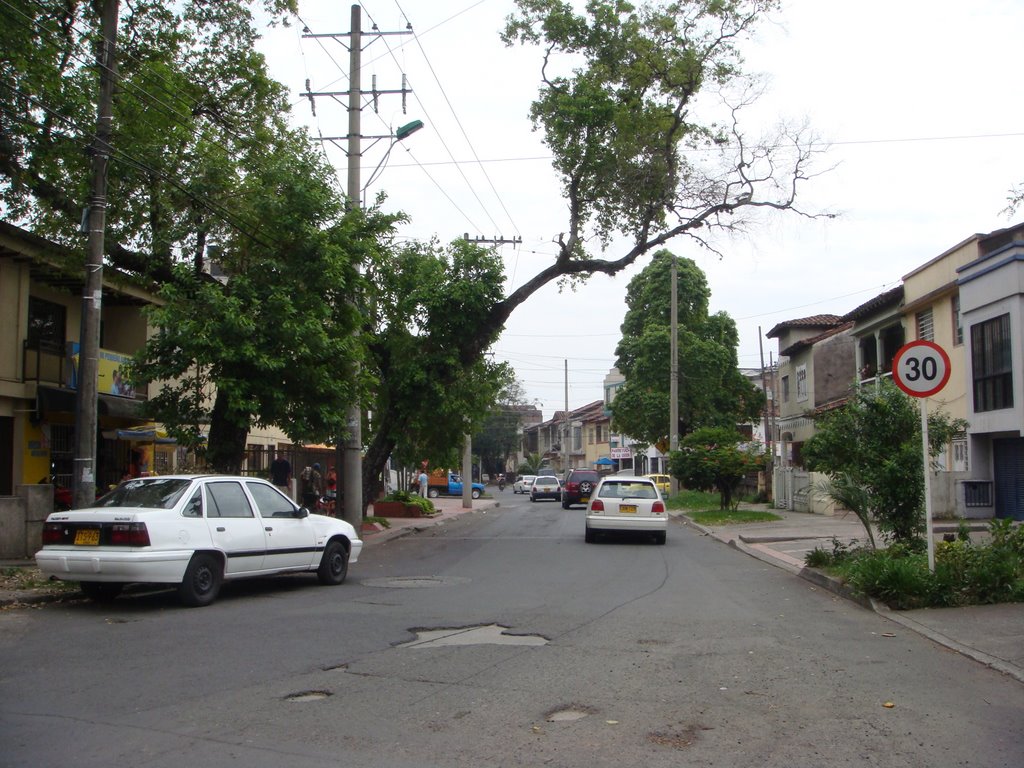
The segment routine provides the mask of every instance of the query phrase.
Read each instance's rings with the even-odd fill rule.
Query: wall
[[[817,343],[813,349],[813,392],[815,407],[826,405],[848,397],[856,380],[856,340],[851,331],[845,331]]]
[[[41,546],[41,537],[43,524],[46,518],[53,510],[53,486],[46,484],[38,485],[21,485],[16,488],[17,495],[0,497],[0,558],[13,559],[30,559]]]

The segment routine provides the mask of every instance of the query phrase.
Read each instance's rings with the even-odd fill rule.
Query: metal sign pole
[[[929,572],[935,573],[935,558],[933,532],[933,506],[931,494],[930,471],[930,458],[928,428],[927,398],[920,398],[921,427],[923,448],[924,487],[925,503],[925,511],[927,546]]]

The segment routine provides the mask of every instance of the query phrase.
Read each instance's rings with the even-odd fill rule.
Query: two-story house
[[[53,481],[70,488],[75,447],[74,432],[76,409],[75,377],[83,291],[83,267],[71,251],[9,224],[0,222],[0,328],[5,329],[0,335],[0,495],[12,495],[16,485]],[[131,355],[144,345],[148,331],[142,308],[158,300],[152,293],[113,269],[104,269],[98,389],[98,417],[97,487],[118,482],[134,458],[154,471],[168,469],[171,453],[157,448],[155,440],[118,439],[119,432],[131,438],[130,428],[148,424],[141,407],[148,391],[132,389],[122,372]]]
[[[962,482],[959,499],[967,516],[988,516],[1024,520],[1024,397],[1017,391],[1024,380],[1024,259],[1024,224],[982,237],[977,241],[977,257],[957,268],[958,307],[964,345],[968,455],[967,479]]]

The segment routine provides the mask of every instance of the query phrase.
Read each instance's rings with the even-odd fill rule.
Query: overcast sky
[[[898,283],[902,276],[976,232],[986,232],[1016,223],[1003,213],[1009,188],[1024,181],[1024,105],[1020,85],[1020,34],[1024,27],[1024,4],[1018,0],[865,0],[856,3],[822,0],[783,0],[782,10],[758,28],[756,41],[744,47],[748,71],[764,75],[768,90],[748,119],[747,132],[757,136],[781,121],[808,121],[829,150],[819,165],[837,167],[802,190],[801,207],[840,213],[833,220],[808,220],[791,215],[768,220],[744,238],[718,239],[721,259],[680,238],[670,246],[678,255],[694,258],[709,277],[712,311],[727,311],[740,328],[739,364],[750,368],[777,356],[777,345],[762,335],[780,321],[821,313],[842,314]],[[505,48],[497,34],[514,5],[509,0],[369,0],[363,4],[364,33],[375,23],[382,32],[403,31],[411,23],[414,34],[381,37],[364,49],[362,89],[399,90],[403,70],[412,89],[404,115],[400,95],[381,94],[377,115],[369,106],[363,110],[362,135],[386,134],[414,118],[427,126],[395,147],[368,194],[388,193],[387,207],[412,217],[400,234],[413,238],[519,237],[521,246],[502,246],[509,287],[516,287],[549,263],[556,249],[551,240],[567,229],[567,211],[547,151],[530,125],[528,109],[538,90],[541,59],[537,48]],[[569,407],[575,408],[601,398],[603,378],[614,364],[627,282],[649,259],[613,278],[599,274],[574,291],[549,285],[516,310],[494,348],[495,358],[511,363],[530,398],[550,416],[565,403],[564,370],[568,360]],[[268,31],[262,43],[273,76],[292,89],[295,119],[323,138],[347,134],[344,100],[317,99],[316,118],[301,95],[308,77],[315,92],[348,89],[348,50],[337,41],[302,37],[302,25]],[[314,33],[348,32],[351,4],[333,0],[299,0],[301,20]],[[362,183],[369,181],[389,142],[363,147]],[[347,158],[328,141],[324,145],[345,186]]]

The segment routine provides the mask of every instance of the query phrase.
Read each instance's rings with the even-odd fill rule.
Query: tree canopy
[[[763,410],[764,395],[741,374],[737,366],[738,333],[734,321],[725,313],[708,314],[710,291],[704,274],[692,259],[677,258],[679,435],[684,436],[699,427],[725,427],[734,431],[737,424],[757,419]],[[629,282],[626,298],[627,309],[622,326],[623,335],[617,347],[617,366],[626,379],[612,403],[613,420],[618,430],[648,444],[663,443],[669,436],[671,313],[671,268],[673,256],[667,249],[655,254],[650,264]]]

